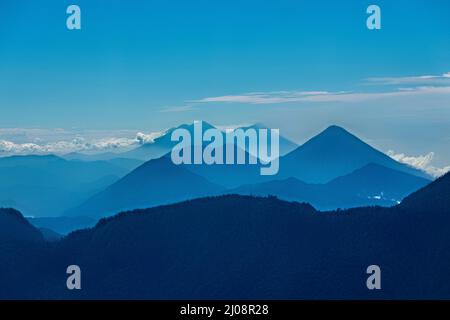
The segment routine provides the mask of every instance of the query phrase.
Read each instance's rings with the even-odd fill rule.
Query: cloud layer
[[[360,102],[393,97],[401,97],[423,95],[427,95],[450,94],[450,86],[422,86],[411,88],[399,88],[393,91],[371,92],[338,92],[316,91],[312,92],[294,91],[271,92],[263,93],[249,93],[237,95],[230,95],[204,98],[195,102],[200,103],[236,103],[257,105],[264,104],[277,104],[299,102],[308,102],[312,103],[317,102]]]
[[[300,102],[344,102],[349,103],[396,97],[404,97],[422,95],[435,95],[450,94],[450,72],[439,75],[428,75],[405,77],[395,77],[373,78],[366,79],[367,82],[381,86],[377,91],[356,92],[350,91],[326,91],[322,90],[312,91],[283,91],[261,92],[253,92],[234,95],[227,95],[204,98],[190,102],[201,103],[234,103],[258,105],[265,104],[276,104]],[[395,88],[384,86],[395,85]]]
[[[82,137],[77,137],[70,140],[61,140],[53,142],[39,142],[40,139],[35,139],[37,142],[27,142],[23,143],[13,142],[8,140],[0,139],[0,155],[14,155],[37,154],[64,154],[72,152],[84,152],[119,151],[124,150],[141,145],[154,142],[152,141],[163,134],[162,132],[155,132],[147,134],[146,133],[138,132],[134,138],[116,137],[104,138],[88,140]]]
[[[450,85],[450,71],[441,75],[422,75],[418,76],[398,77],[380,77],[368,78],[367,81],[374,84],[393,85],[414,85],[412,84],[419,85]]]
[[[448,166],[441,168],[436,167],[431,164],[435,154],[431,152],[425,155],[420,155],[415,157],[413,156],[408,156],[402,153],[396,153],[390,149],[387,154],[392,158],[397,161],[410,165],[410,166],[424,171],[434,177],[438,177],[450,171],[450,166]]]

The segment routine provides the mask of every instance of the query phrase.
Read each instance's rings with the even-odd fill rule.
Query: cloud
[[[414,85],[412,84],[421,85],[450,85],[450,71],[441,75],[422,75],[418,76],[398,77],[376,77],[365,79],[370,83],[374,84],[393,85]]]
[[[276,92],[264,92],[248,93],[237,95],[229,95],[214,97],[210,97],[197,100],[194,102],[203,103],[219,102],[226,103],[234,103],[257,104],[271,104],[288,103],[293,102],[306,101],[305,98],[316,96],[330,95],[334,93],[323,91],[278,91]]]
[[[162,131],[160,132],[154,132],[147,134],[140,132],[137,133],[136,137],[136,141],[140,144],[144,144],[153,143],[155,139],[165,134],[166,133]]]
[[[401,97],[421,95],[429,95],[450,94],[450,86],[421,86],[419,87],[399,88],[391,91],[377,92],[345,92],[311,91],[307,92],[303,91],[286,91],[261,93],[249,93],[237,95],[229,95],[214,97],[208,97],[195,101],[201,103],[235,103],[259,105],[264,104],[277,104],[299,102],[321,103],[328,102],[345,102],[349,103],[396,97]]]
[[[434,167],[431,163],[434,157],[434,152],[431,152],[425,155],[420,155],[415,157],[413,156],[408,156],[402,153],[398,153],[398,154],[391,150],[389,150],[387,154],[396,161],[407,164],[417,169],[424,171],[434,177],[438,177],[450,171],[450,165],[442,168]]]
[[[12,154],[33,153],[38,153],[42,152],[42,148],[38,145],[33,143],[29,143],[17,144],[10,141],[0,140],[0,154],[4,153],[8,154]]]
[[[80,136],[74,138],[70,140],[62,140],[51,142],[28,142],[22,143],[5,140],[0,139],[0,155],[14,155],[37,154],[63,154],[73,152],[90,152],[117,151],[126,150],[130,148],[149,143],[153,143],[155,139],[162,135],[164,132],[154,132],[146,134],[139,131],[134,138],[119,137],[99,138],[88,140]],[[39,141],[39,139],[35,139],[35,141]]]

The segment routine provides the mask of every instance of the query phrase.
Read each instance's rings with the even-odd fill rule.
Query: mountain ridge
[[[77,231],[60,240],[56,240],[48,251],[38,247],[20,253],[24,257],[9,270],[7,278],[4,271],[11,265],[1,265],[0,279],[6,291],[0,291],[0,297],[67,299],[319,299],[432,299],[450,297],[450,239],[448,232],[450,203],[446,202],[445,211],[420,212],[404,210],[401,205],[389,208],[369,207],[320,213],[308,204],[283,201],[274,197],[259,197],[227,195],[197,199],[145,209],[125,212],[101,220],[91,229]],[[65,290],[65,268],[75,262],[83,269],[83,290]],[[366,267],[374,263],[382,267],[383,290],[371,291],[366,288]],[[450,174],[431,187],[432,193],[446,195]],[[17,261],[13,252],[0,247],[0,260]]]
[[[422,178],[375,164],[369,164],[346,175],[336,178],[325,184],[309,184],[297,179],[293,177],[250,185],[244,185],[229,191],[229,193],[233,193],[260,196],[273,195],[285,200],[311,203],[316,209],[323,210],[332,210],[338,208],[344,209],[354,207],[371,205],[390,206],[395,205],[405,197],[411,193],[428,184],[430,181]]]
[[[380,151],[374,148],[343,128],[336,125],[332,125],[313,137],[293,151],[280,159],[280,176],[285,178],[293,176],[303,181],[313,183],[325,183],[335,178],[349,173],[370,163],[382,165],[388,168],[399,170],[424,178],[430,178],[427,174],[423,172],[396,161]]]

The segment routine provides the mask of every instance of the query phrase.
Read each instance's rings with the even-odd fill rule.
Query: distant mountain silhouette
[[[168,130],[161,136],[157,138],[151,143],[147,143],[137,148],[121,154],[123,158],[131,158],[143,160],[147,161],[153,159],[159,158],[168,153],[171,152],[172,148],[179,143],[175,141],[171,141],[171,136],[174,131],[178,129],[184,129],[189,131],[192,137],[194,134],[194,124],[184,124],[177,127]],[[207,122],[203,121],[202,123],[203,131],[210,129],[215,128],[215,127]]]
[[[139,160],[135,159],[123,158],[113,158],[108,160],[107,161],[107,162],[116,166],[122,168],[127,171],[127,173],[135,169],[144,163],[144,161]]]
[[[71,152],[60,156],[63,158],[67,160],[71,160],[92,161],[105,161],[113,159],[120,157],[120,153],[109,152],[95,153],[72,152]]]
[[[261,179],[260,174],[260,165],[208,165],[204,164],[184,164],[180,166],[195,174],[203,177],[213,183],[225,187],[235,187],[240,185],[249,181],[258,181]],[[172,148],[179,143],[171,141],[171,135],[174,130],[179,129],[184,129],[190,132],[192,138],[194,135],[194,124],[189,125],[183,125],[168,131],[162,136],[151,143],[142,146],[135,150],[122,154],[126,157],[151,158],[161,154],[170,160]],[[286,149],[294,147],[293,143],[286,139],[280,137],[280,141]],[[202,131],[204,132],[209,129],[218,129],[203,120],[202,125]],[[226,142],[225,133],[222,133],[223,144],[223,148],[226,149]],[[243,129],[254,128],[262,128],[263,125],[259,124],[258,125],[243,128]],[[246,162],[247,163],[250,156],[248,152],[244,149]],[[238,147],[235,145],[235,164],[237,157]],[[210,142],[202,142],[202,149]],[[194,152],[192,147],[191,155]],[[159,152],[152,152],[157,149]],[[245,148],[248,149],[248,143]]]
[[[298,145],[281,135],[282,132],[280,132],[279,141],[279,152],[280,156],[282,156],[294,150],[298,147]],[[244,130],[244,131],[248,129],[253,129],[257,130],[264,129],[268,130],[269,135],[270,133],[270,129],[273,129],[261,123],[257,123],[255,124],[250,126],[246,126],[240,127],[239,128]],[[271,146],[271,141],[269,138],[267,146],[268,150],[270,150]],[[248,152],[249,152],[249,148],[244,149]]]
[[[46,274],[48,261],[48,247],[41,232],[35,228],[17,211],[13,209],[4,209],[0,208],[0,299],[12,299],[29,298],[39,299],[43,294],[39,292],[39,288],[49,287],[47,280],[50,275]]]
[[[203,164],[182,164],[181,166],[197,175],[201,176],[210,181],[225,188],[234,188],[244,184],[268,180],[261,176],[260,164],[249,164],[248,160],[250,156],[248,152],[244,151],[246,162],[245,164],[236,164],[236,159],[234,164],[211,165]],[[235,152],[235,159],[237,156]]]
[[[228,188],[236,188],[243,185],[252,184],[257,184],[270,181],[287,179],[292,177],[304,182],[312,184],[321,184],[329,182],[336,178],[347,175],[369,164],[376,164],[388,168],[426,179],[432,179],[427,174],[414,168],[398,162],[367,144],[345,130],[337,126],[332,126],[286,155],[280,158],[279,171],[277,175],[271,176],[260,176],[260,165],[252,165],[248,164],[238,165],[190,165],[184,166],[189,170],[204,177],[210,181]]]
[[[120,156],[124,158],[131,158],[145,160],[147,161],[153,159],[158,158],[172,151],[172,149],[178,142],[171,141],[171,136],[174,131],[178,129],[186,129],[194,136],[194,124],[183,124],[183,125],[167,130],[163,135],[157,138],[152,143],[147,143],[135,149],[122,153]],[[280,155],[284,155],[293,150],[298,146],[295,143],[280,135],[279,141],[280,151]],[[236,128],[245,130],[250,129],[269,129],[268,127],[260,123],[258,123],[253,125],[244,127]],[[209,129],[217,129],[216,127],[206,121],[202,121],[203,132]],[[245,151],[249,151],[248,147],[247,145]],[[222,135],[225,142],[225,134]],[[269,149],[270,147],[270,140],[269,142]]]
[[[127,173],[128,171],[123,164],[119,165],[111,162],[103,161],[86,162],[82,161],[68,161],[56,156],[49,155],[47,156],[16,156],[0,158],[0,207],[13,206],[28,215],[37,216],[55,216],[85,200],[93,194],[103,189]]]
[[[62,235],[50,229],[46,228],[40,228],[39,230],[46,242],[54,242],[61,239],[62,237]]]
[[[93,229],[75,232],[57,242],[51,247],[43,246],[26,251],[0,246],[0,261],[14,261],[14,269],[0,264],[2,287],[1,298],[107,299],[326,299],[450,299],[450,236],[448,232],[450,221],[448,188],[449,174],[409,197],[409,202],[423,209],[429,201],[421,195],[429,194],[441,204],[426,211],[410,211],[402,205],[389,208],[369,207],[321,213],[309,205],[282,201],[273,197],[263,198],[233,195],[193,200],[176,204],[123,213],[100,221]],[[82,269],[83,289],[78,292],[65,289],[65,268],[71,264],[79,264]],[[382,290],[370,290],[366,289],[367,267],[373,264],[380,266],[382,273]],[[3,231],[9,228],[9,223],[2,223]]]
[[[392,206],[397,204],[406,196],[431,182],[429,180],[398,171],[386,168],[382,166],[373,164],[369,164],[347,175],[334,179],[326,184],[307,184],[295,178],[290,178],[283,180],[278,180],[252,185],[245,185],[229,191],[231,193],[260,196],[274,195],[283,199],[310,203],[316,208],[320,210],[330,210],[338,208],[346,208],[371,205]]]
[[[80,206],[68,211],[66,215],[79,215],[95,217],[102,217],[114,214],[120,211],[147,207],[175,202],[204,196],[217,194],[221,192],[222,188],[191,172],[180,166],[174,165],[168,157],[162,157],[161,158],[148,161],[118,181],[92,197]]]
[[[294,177],[302,181],[310,183],[326,183],[333,179],[350,173],[362,167],[371,163],[381,165],[385,167],[404,172],[425,178],[431,178],[423,172],[398,162],[381,152],[375,149],[341,127],[335,126],[331,126],[316,136],[312,138],[292,152],[281,158],[279,175],[281,178]]]
[[[145,162],[137,159],[127,158],[121,158],[119,154],[113,153],[93,154],[71,153],[60,157],[64,158],[63,159],[71,161],[94,162],[99,161],[106,162],[110,164],[115,165],[129,172],[129,171],[133,170]]]
[[[300,147],[280,159],[280,174],[273,176],[261,176],[261,165],[246,164],[228,165],[187,164],[179,166],[172,165],[169,152],[158,161],[148,161],[141,169],[133,171],[129,176],[109,187],[76,209],[69,211],[71,215],[98,215],[101,210],[101,216],[124,210],[170,203],[202,196],[223,193],[232,193],[260,195],[274,194],[284,199],[310,202],[319,209],[324,210],[370,205],[393,206],[410,193],[427,184],[428,180],[418,176],[427,176],[419,171],[397,162],[384,154],[376,150],[341,128],[332,126]],[[183,176],[189,172],[197,179],[203,178],[201,183],[191,191]],[[299,175],[314,180],[327,181],[326,185],[319,186],[314,183],[300,183]],[[166,176],[171,176],[170,183],[163,188],[157,188],[157,182],[166,183]],[[193,130],[193,126],[184,126],[188,130]],[[129,185],[139,186],[130,189]],[[208,184],[216,185],[213,189]],[[204,124],[205,129],[211,125]],[[246,152],[246,160],[250,156]],[[200,190],[203,183],[205,189]],[[226,192],[225,187],[232,190]],[[163,162],[165,167],[160,167]]]
[[[22,214],[14,209],[10,209],[0,208],[0,243],[4,244],[5,243],[15,242],[26,243],[32,243],[43,242],[43,238],[42,234],[25,219]]]
[[[65,235],[73,231],[93,227],[97,223],[98,219],[93,218],[80,215],[82,216],[73,216],[43,217],[28,218],[28,220],[32,225],[41,230],[50,230],[57,233],[61,235]]]

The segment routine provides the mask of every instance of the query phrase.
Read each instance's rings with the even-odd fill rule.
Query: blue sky
[[[221,125],[245,124],[263,122],[281,129],[281,133],[299,143],[331,124],[342,125],[382,150],[417,156],[434,152],[434,162],[440,166],[450,164],[450,77],[445,76],[450,70],[450,1],[287,1],[234,1],[131,1],[97,0],[49,1],[2,0],[0,4],[0,126],[0,140],[24,143],[24,134],[15,137],[11,131],[41,130],[48,132],[58,128],[81,135],[101,131],[109,137],[123,137],[139,131],[147,133],[160,130],[184,122],[202,119]],[[82,31],[66,30],[66,7],[71,4],[80,5],[82,13]],[[366,8],[371,4],[380,5],[382,12],[382,30],[371,31],[366,28]],[[33,140],[60,139],[47,134],[41,137],[34,131]]]

